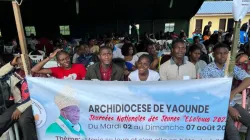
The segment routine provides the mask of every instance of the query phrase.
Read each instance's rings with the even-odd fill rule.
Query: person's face
[[[196,29],[195,32],[198,33],[199,33],[199,29]]]
[[[95,44],[95,40],[93,39],[89,41],[89,45],[93,46]]]
[[[66,45],[67,45],[67,41],[65,40],[63,40],[63,44]]]
[[[108,49],[105,49],[101,50],[100,54],[98,56],[101,62],[102,63],[106,65],[107,65],[111,64],[112,60],[112,55],[113,57],[112,51]]]
[[[137,69],[138,67],[139,74],[143,74],[147,72],[150,66],[150,62],[147,58],[143,58],[139,60],[137,64]]]
[[[78,55],[81,55],[85,53],[85,48],[83,46],[79,46],[81,47],[78,49]]]
[[[114,45],[111,41],[109,44],[106,45],[111,48],[113,51],[114,47]]]
[[[129,55],[133,55],[133,47],[129,47]]]
[[[149,54],[154,55],[156,54],[156,50],[154,45],[149,45],[151,46],[148,46],[147,50]]]
[[[190,52],[190,55],[191,59],[197,62],[200,58],[201,52],[200,50],[196,50],[192,52]]]
[[[176,43],[173,47],[172,51],[173,57],[180,59],[183,59],[185,55],[186,51],[186,47],[184,43],[178,42],[180,43]]]
[[[223,64],[225,64],[227,59],[228,55],[229,52],[227,48],[220,48],[216,49],[216,50],[213,55],[214,55],[215,61],[216,62],[222,65]]]
[[[58,60],[57,60],[61,67],[62,66],[64,68],[70,68],[71,66],[70,60],[70,56],[67,54],[62,53],[63,54],[61,54],[58,56]]]
[[[196,38],[195,41],[195,43],[199,43],[200,42],[199,38]]]
[[[212,23],[209,23],[209,26],[212,27]]]
[[[91,53],[90,52],[90,51],[89,47],[85,47],[84,49],[84,53],[87,54]]]
[[[249,61],[249,60],[247,55],[241,55],[238,61],[238,62],[235,63],[244,63]]]
[[[21,70],[25,70],[24,69],[21,57],[20,56],[17,60],[17,64],[19,68],[20,67]]]
[[[80,119],[80,110],[78,106],[70,106],[68,107],[67,107],[63,109],[62,108],[63,117],[65,117],[65,119],[69,120],[71,123],[75,125],[78,124],[78,123]]]

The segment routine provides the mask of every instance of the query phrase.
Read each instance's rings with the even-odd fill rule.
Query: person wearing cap
[[[82,138],[86,137],[86,136],[80,124],[79,125],[80,115],[80,107],[79,109],[80,102],[77,98],[75,91],[70,87],[66,87],[62,90],[63,92],[55,96],[55,103],[58,107],[60,111],[60,115],[56,120],[56,122],[52,124],[48,127],[46,131],[46,135],[52,135],[61,136],[66,136],[74,138]]]

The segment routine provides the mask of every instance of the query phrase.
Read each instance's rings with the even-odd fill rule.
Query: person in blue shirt
[[[235,103],[234,99],[233,99],[236,94],[242,92],[242,91],[250,86],[250,76],[248,73],[237,66],[235,66],[234,69],[233,73],[233,77],[238,80],[242,80],[242,83],[236,88],[231,91],[230,99],[230,103],[229,110],[228,108],[229,113],[226,126],[226,134],[225,132],[226,139],[231,140],[241,140],[241,138],[238,129],[234,126],[234,121],[238,121],[240,122],[248,128],[246,138],[246,140],[250,140],[250,114],[244,108],[239,105]],[[229,51],[227,45],[222,43],[219,43],[214,46],[213,51],[213,55],[215,59],[214,62],[213,62],[206,66],[200,74],[201,79],[202,78],[215,78],[224,77],[225,70],[226,66],[226,59],[227,61]]]

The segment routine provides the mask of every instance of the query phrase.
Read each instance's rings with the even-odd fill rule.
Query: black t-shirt
[[[203,36],[208,35],[208,34],[210,30],[210,26],[208,25],[207,24],[204,28],[203,32]]]

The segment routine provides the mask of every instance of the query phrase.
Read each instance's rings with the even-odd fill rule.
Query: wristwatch
[[[231,102],[230,100],[229,106],[233,107],[236,103],[233,99]]]

